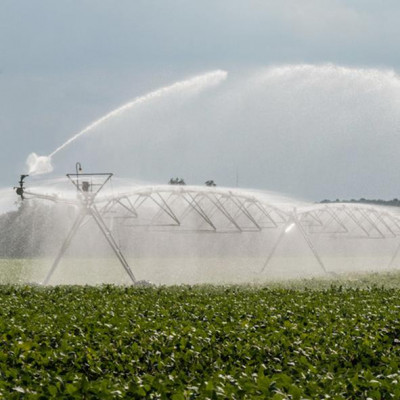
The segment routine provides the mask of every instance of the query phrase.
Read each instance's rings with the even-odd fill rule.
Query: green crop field
[[[99,287],[61,287],[45,288],[25,286],[0,286],[0,397],[10,399],[89,398],[218,399],[396,399],[400,398],[400,289],[373,286],[367,281],[359,281],[356,288],[314,283],[318,289],[271,287],[210,286],[141,288],[105,286]]]

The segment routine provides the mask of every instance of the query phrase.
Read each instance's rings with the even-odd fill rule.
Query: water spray
[[[299,204],[293,200],[281,201],[249,191],[223,188],[172,185],[164,186],[136,186],[127,184],[118,188],[119,193],[102,193],[91,202],[95,188],[93,179],[82,174],[81,164],[77,163],[72,178],[76,180],[77,198],[72,200],[63,193],[59,197],[46,195],[25,189],[23,175],[14,191],[23,199],[36,198],[52,200],[58,203],[70,204],[83,209],[97,207],[106,222],[108,216],[114,225],[122,226],[124,235],[128,230],[145,231],[182,232],[243,233],[252,239],[257,237],[252,232],[266,232],[266,251],[260,256],[267,258],[260,273],[268,273],[288,242],[302,245],[318,264],[320,270],[325,273],[331,269],[330,260],[323,252],[339,249],[346,255],[351,238],[353,244],[357,239],[370,240],[372,244],[378,239],[385,239],[385,243],[395,242],[400,236],[400,218],[393,210],[388,212],[375,206],[361,206],[353,204],[301,205],[297,212],[293,211],[293,206]],[[223,121],[219,124],[209,124],[224,128],[224,115],[230,117],[228,128],[232,125],[242,127],[241,123],[260,116],[259,130],[276,132],[274,137],[266,133],[256,143],[251,136],[253,129],[248,129],[249,139],[261,149],[265,143],[269,143],[271,155],[278,147],[273,148],[276,138],[279,146],[294,138],[294,133],[303,120],[304,126],[308,125],[321,103],[323,112],[332,104],[341,103],[335,99],[336,92],[349,103],[358,105],[356,110],[363,111],[364,97],[369,100],[376,95],[392,96],[391,102],[398,99],[400,80],[398,75],[389,71],[340,68],[327,65],[318,66],[302,65],[269,68],[247,83],[244,91],[240,92],[240,81],[234,89],[217,93],[219,102],[228,108],[216,109],[215,115]],[[224,78],[222,73],[206,77],[203,83],[196,81],[191,85],[175,84],[156,91],[127,103],[95,121],[47,156],[39,156],[33,153],[29,158],[28,175],[37,175],[52,170],[52,157],[83,134],[94,133],[98,126],[130,109],[136,105],[143,107],[155,99],[168,100],[170,95],[197,93],[213,81],[213,85]],[[354,111],[346,115],[345,105],[337,110],[343,113],[343,124],[338,124],[332,134],[343,126],[358,127]],[[336,113],[330,111],[326,116],[322,113],[310,130],[305,130],[304,135],[314,139],[314,133],[326,124],[327,117]],[[286,123],[284,116],[292,112],[279,113],[279,104],[286,104],[285,109],[300,109],[297,121],[296,114]],[[231,140],[223,153],[233,157],[239,146],[228,147]],[[322,139],[317,137],[319,156],[323,155]],[[287,163],[288,157],[277,157],[274,162],[278,171],[280,159]],[[390,260],[389,267],[398,256],[399,249]],[[301,165],[306,170],[307,162],[300,157]],[[236,169],[236,187],[240,175]],[[244,115],[246,120],[231,118]],[[301,155],[301,151],[296,151],[294,158]],[[304,138],[295,133],[299,140]]]
[[[29,168],[29,174],[34,175],[45,174],[53,171],[53,167],[51,163],[52,158],[59,152],[68,146],[82,136],[92,131],[99,126],[109,120],[141,104],[145,104],[151,101],[165,96],[184,91],[195,93],[218,84],[226,79],[228,72],[221,70],[217,70],[205,74],[199,75],[187,80],[177,82],[171,85],[160,88],[145,95],[134,99],[108,113],[90,124],[85,128],[71,137],[47,156],[39,156],[35,153],[31,153],[28,157],[26,161]]]
[[[78,199],[75,203],[79,208],[78,214],[67,236],[64,241],[54,262],[42,284],[47,284],[55,271],[61,259],[70,245],[72,240],[81,226],[88,217],[92,217],[125,270],[133,284],[137,284],[137,281],[117,242],[114,238],[111,231],[104,221],[101,214],[94,203],[96,197],[113,175],[112,173],[82,173],[81,163],[76,162],[76,174],[65,174],[76,188],[79,194]],[[24,180],[28,175],[21,175],[19,186],[14,188],[23,201],[25,199],[24,194],[25,193]],[[45,196],[29,192],[33,197],[44,198],[58,202],[57,196]],[[79,179],[81,177],[85,179],[81,183]]]
[[[386,209],[368,205],[352,204],[317,204],[292,207],[286,203],[274,203],[271,199],[251,191],[213,186],[169,185],[122,187],[117,193],[113,190],[109,192],[103,191],[104,186],[110,181],[113,173],[83,173],[81,164],[76,162],[75,173],[65,175],[76,189],[76,197],[54,194],[45,194],[37,189],[25,189],[24,180],[27,175],[21,175],[19,185],[13,189],[23,199],[35,199],[48,200],[58,204],[72,205],[78,210],[71,228],[62,245],[54,262],[43,283],[48,283],[76,234],[89,220],[93,220],[104,236],[133,284],[139,284],[113,235],[114,222],[129,230],[135,230],[171,233],[207,233],[212,235],[236,233],[255,240],[257,236],[267,231],[274,232],[268,241],[268,253],[262,267],[256,270],[261,279],[271,270],[272,260],[283,242],[301,241],[322,273],[332,275],[331,267],[327,265],[320,239],[336,240],[341,238],[352,239],[379,239],[396,240],[400,235],[400,217]],[[400,245],[392,256],[389,267],[400,252]],[[107,218],[112,218],[112,226],[106,225]]]

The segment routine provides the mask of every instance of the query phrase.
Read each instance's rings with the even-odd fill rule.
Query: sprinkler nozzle
[[[19,195],[20,196],[23,201],[24,199],[24,189],[25,189],[23,185],[24,185],[24,179],[30,175],[24,174],[20,176],[19,186],[14,188],[16,191],[17,195]]]

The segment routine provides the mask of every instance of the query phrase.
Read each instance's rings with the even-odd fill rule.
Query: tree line
[[[356,203],[371,204],[376,205],[389,206],[400,207],[400,200],[396,198],[395,198],[391,200],[373,199],[369,199],[362,198],[358,199],[353,199],[347,200],[341,199],[331,200],[325,199],[319,202],[322,203]]]

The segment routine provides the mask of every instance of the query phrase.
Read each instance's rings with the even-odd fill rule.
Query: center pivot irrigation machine
[[[129,265],[116,241],[98,209],[95,201],[97,196],[113,175],[112,173],[82,173],[81,163],[76,163],[76,174],[67,174],[66,176],[76,188],[78,193],[77,200],[72,202],[79,207],[79,211],[73,224],[60,249],[43,283],[47,285],[57,267],[62,257],[68,248],[72,240],[87,218],[92,218],[97,225],[133,283],[138,283]],[[24,180],[29,175],[21,175],[19,186],[15,188],[17,194],[24,200],[27,194],[31,198],[40,198],[57,202],[66,201],[55,196],[46,195],[25,191]]]
[[[260,276],[267,271],[273,257],[281,243],[290,236],[289,232],[296,230],[323,273],[330,274],[321,255],[317,250],[316,239],[326,238],[333,239],[397,239],[400,235],[400,216],[388,207],[380,207],[363,204],[349,204],[337,203],[294,206],[287,202],[271,201],[270,197],[262,192],[206,186],[159,185],[155,186],[132,186],[118,192],[103,190],[113,175],[112,173],[82,173],[81,164],[77,163],[75,173],[65,175],[76,188],[76,197],[44,194],[34,190],[27,190],[24,185],[24,180],[29,175],[22,175],[15,192],[25,201],[33,198],[74,205],[78,210],[76,217],[43,283],[48,284],[59,263],[77,232],[90,218],[94,220],[126,272],[133,285],[139,283],[113,235],[114,221],[128,229],[132,228],[168,232],[251,233],[273,232],[268,241],[268,253],[259,270]],[[387,255],[391,267],[400,250],[400,244],[396,244],[394,252]],[[113,222],[107,224],[105,220]]]

